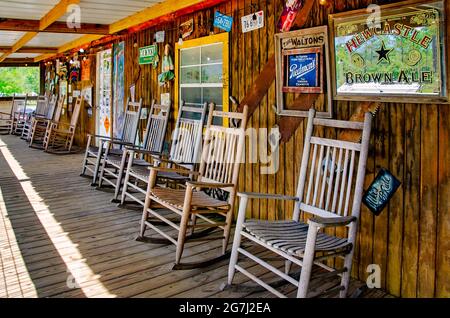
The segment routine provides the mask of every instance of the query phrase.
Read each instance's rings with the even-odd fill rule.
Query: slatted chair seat
[[[246,231],[258,239],[277,249],[279,249],[291,255],[302,257],[305,249],[309,226],[305,223],[293,221],[276,221],[276,222],[256,220],[249,220],[243,224]],[[315,248],[315,252],[323,252],[334,251],[337,249],[345,249],[351,247],[352,245],[348,240],[328,235],[322,232],[318,233]]]
[[[131,171],[134,175],[137,175],[139,179],[143,181],[147,180],[150,174],[150,170],[147,167],[151,165],[147,162],[144,162],[148,165],[140,165],[132,166]],[[189,177],[187,176],[182,175],[175,172],[167,171],[159,171],[158,174],[158,178],[164,179],[168,179],[172,180],[179,181],[189,180]]]
[[[154,187],[151,192],[154,198],[170,205],[177,208],[182,209],[184,204],[186,189],[175,189],[159,187]],[[230,205],[227,201],[221,201],[214,198],[201,191],[193,191],[192,196],[191,207],[194,209],[199,207],[206,208],[229,209]]]

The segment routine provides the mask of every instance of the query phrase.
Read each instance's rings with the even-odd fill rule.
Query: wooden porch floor
[[[28,148],[25,142],[14,136],[0,136],[0,297],[187,297],[191,298],[220,297],[234,298],[253,297],[272,297],[270,293],[247,290],[220,290],[220,285],[226,281],[227,260],[208,268],[184,271],[172,271],[175,246],[151,245],[135,241],[139,225],[141,213],[137,211],[121,209],[110,202],[111,194],[95,190],[89,186],[89,180],[79,177],[82,155],[56,156]],[[190,243],[184,254],[192,259],[201,256],[212,257],[220,243]],[[374,298],[389,296],[379,290],[367,290],[360,296]],[[257,267],[252,263],[244,263],[246,268],[268,274],[265,270]],[[352,281],[350,293],[363,286],[362,282]],[[237,274],[236,281],[247,282],[242,275]],[[327,285],[333,286],[337,281],[326,281]],[[292,287],[286,285],[285,290],[293,291]]]

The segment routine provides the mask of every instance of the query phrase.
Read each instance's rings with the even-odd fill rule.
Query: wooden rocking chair
[[[31,136],[33,120],[35,118],[44,118],[47,114],[47,109],[49,105],[49,101],[47,97],[48,96],[39,96],[37,100],[36,108],[34,112],[30,114],[27,114],[27,117],[22,130],[21,139],[28,141],[30,140]]]
[[[297,287],[297,297],[303,298],[307,296],[313,266],[315,264],[329,271],[317,275],[328,278],[337,275],[341,276],[341,283],[338,287],[319,292],[329,294],[340,292],[340,297],[346,297],[348,289],[362,197],[371,128],[372,114],[366,113],[364,123],[323,119],[315,118],[315,110],[310,109],[296,197],[251,193],[239,193],[240,200],[238,216],[228,276],[228,287],[232,284],[236,269],[278,297],[287,297],[274,287],[249,272],[238,264],[238,253],[242,254]],[[245,220],[248,199],[270,199],[295,201],[292,221],[275,221]],[[356,143],[313,136],[314,126],[322,126],[345,129],[362,130],[362,142]],[[285,260],[285,273],[273,265],[252,254],[241,246],[241,237],[243,237],[273,252]],[[345,258],[343,269],[336,269],[328,266],[323,262],[337,257]],[[342,228],[346,234],[341,237],[319,231],[328,228]],[[289,274],[293,263],[301,267],[300,276]],[[300,220],[302,211],[307,222]]]
[[[128,149],[128,163],[121,198],[121,207],[125,204],[126,198],[129,198],[143,207],[146,193],[148,178],[150,172],[148,169],[149,166],[162,162],[166,163],[170,168],[175,165],[181,168],[187,169],[192,171],[199,160],[200,151],[202,143],[203,127],[205,120],[208,104],[206,103],[201,107],[186,107],[183,102],[179,110],[177,120],[173,134],[170,153],[168,158],[163,158],[160,154],[159,148],[157,152],[153,150]],[[190,179],[190,177],[176,173],[164,172],[159,172],[157,178],[174,183],[182,183]],[[144,154],[150,154],[154,162],[150,163],[144,160]],[[116,192],[114,199],[117,200],[119,191]],[[136,154],[139,155],[139,159],[134,158]],[[116,184],[116,190],[118,189]]]
[[[11,109],[10,113],[0,112],[0,134],[5,135],[5,134],[9,134],[12,132],[13,122],[13,115],[15,111],[15,95],[14,93],[11,104]]]
[[[64,102],[64,96],[58,100],[57,94],[52,96],[48,104],[47,113],[45,118],[35,117],[32,121],[31,135],[29,145],[29,147],[41,149],[44,149],[43,144],[46,132],[49,130],[52,123],[59,123],[61,115]],[[56,106],[56,111],[54,110]]]
[[[191,171],[161,167],[149,167],[150,171],[148,186],[138,241],[168,244],[172,243],[176,245],[176,252],[174,269],[189,269],[207,266],[228,257],[227,249],[233,217],[234,205],[240,165],[245,144],[245,130],[247,121],[248,107],[245,105],[243,113],[235,113],[210,110],[207,125],[199,171]],[[185,242],[195,240],[213,240],[222,239],[221,255],[215,258],[195,263],[181,263]],[[156,183],[158,172],[171,172],[197,176],[197,181],[187,181],[185,189],[173,189],[160,187]],[[221,125],[213,125],[213,118],[228,118],[240,121],[240,126],[236,128],[228,128]],[[203,191],[212,189],[221,189],[228,193],[228,199],[215,199]],[[154,219],[165,223],[178,232],[178,239],[171,236],[164,229],[160,229]],[[147,228],[151,228],[158,234],[165,238],[161,240],[144,236]],[[218,229],[224,231],[218,238],[213,232]],[[195,229],[203,229],[202,232],[194,233]],[[170,219],[170,215],[175,215],[177,219]],[[199,218],[202,222],[197,224]]]
[[[13,120],[11,130],[11,134],[16,135],[21,135],[24,125],[24,124],[28,117],[27,113],[27,109],[28,95],[25,95],[25,97],[21,97],[15,96],[13,102],[12,118]]]
[[[125,145],[125,150],[119,154],[111,153],[108,147],[106,150],[99,179],[99,188],[103,186],[103,181],[114,188],[114,197],[112,201],[117,203],[117,198],[119,194],[124,175],[124,171],[127,164],[127,158],[133,158],[127,155],[132,148],[135,152],[157,154],[162,154],[164,138],[166,133],[168,122],[170,115],[170,106],[158,105],[153,99],[148,118],[145,135],[143,148],[137,147],[133,144]]]
[[[123,152],[123,147],[126,145],[135,145],[137,134],[139,126],[139,122],[142,111],[142,97],[139,102],[131,102],[128,98],[127,107],[125,114],[124,124],[122,130],[121,138],[119,139],[105,136],[93,135],[88,134],[88,138],[82,170],[81,176],[86,176],[86,169],[92,173],[92,181],[91,186],[95,186],[97,183],[97,179],[99,175],[102,160],[107,148],[110,155],[122,156]],[[96,138],[100,145],[98,146],[92,144]],[[117,148],[113,148],[113,146],[120,146]]]
[[[83,100],[82,95],[76,98],[74,106],[70,124],[58,123],[52,123],[49,130],[47,130],[44,139],[44,151],[49,153],[58,154],[70,154],[72,150],[73,142]]]

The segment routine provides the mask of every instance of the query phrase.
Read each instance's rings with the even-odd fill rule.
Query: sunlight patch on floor
[[[9,297],[37,297],[37,293],[33,282],[28,273],[24,260],[17,242],[13,227],[8,217],[8,213],[2,191],[0,186],[0,269],[0,298]],[[19,286],[19,289],[11,290],[11,286]]]
[[[95,274],[88,265],[77,247],[77,244],[73,243],[67,233],[65,233],[60,223],[59,224],[36,190],[19,163],[14,157],[4,142],[0,139],[0,151],[11,169],[20,183],[25,194],[35,213],[55,248],[67,267],[67,284],[68,288],[80,288],[86,297],[94,297],[101,294],[105,297],[115,297],[115,295],[110,293],[100,280],[100,276]],[[4,206],[5,212],[2,211],[2,215],[7,212]],[[16,241],[15,238],[10,237],[9,239]]]

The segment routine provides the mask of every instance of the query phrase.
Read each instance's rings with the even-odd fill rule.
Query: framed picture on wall
[[[330,44],[332,55],[333,97],[337,100],[352,100],[423,103],[448,103],[446,52],[445,19],[444,1],[440,0],[433,1],[408,1],[382,6],[376,6],[374,12],[365,9],[330,15],[329,21],[330,35]]]
[[[317,115],[323,118],[332,118],[332,106],[331,81],[328,39],[328,26],[317,27],[289,32],[280,33],[275,35],[276,69],[276,74],[277,114],[283,116],[307,117],[309,112],[302,109],[297,109],[295,103],[291,102],[296,99],[299,94],[319,94],[324,95],[313,105],[308,105],[308,107],[314,107],[318,110]]]
[[[286,50],[283,52],[282,67],[284,83],[283,84],[283,92],[300,93],[323,93],[323,72],[321,72],[321,68],[323,55],[321,46],[302,49]]]

